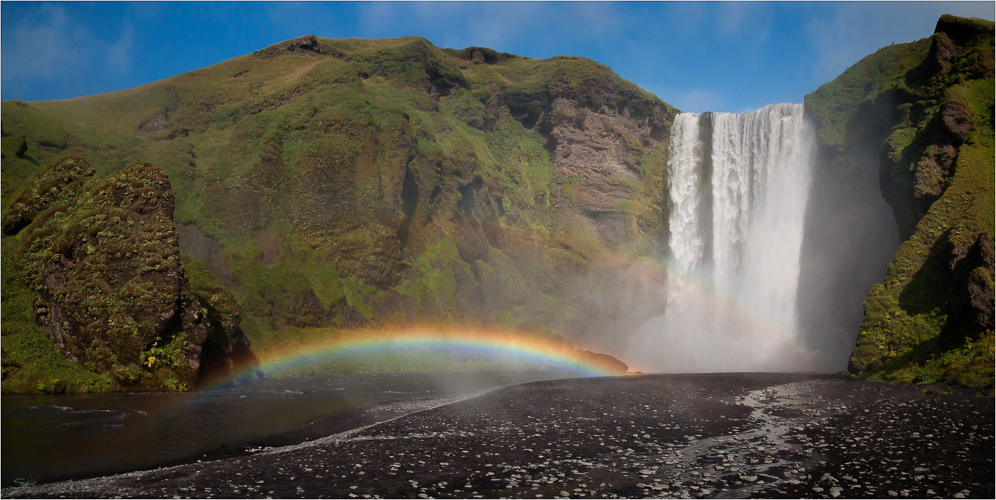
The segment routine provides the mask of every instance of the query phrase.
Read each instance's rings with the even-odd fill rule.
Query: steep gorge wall
[[[878,170],[883,199],[889,204],[901,244],[891,258],[882,283],[874,284],[868,294],[849,368],[855,375],[899,382],[948,380],[991,389],[993,373],[993,85],[993,22],[944,16],[939,21],[933,38],[884,48],[848,69],[842,76],[806,97],[806,105],[820,127],[825,177],[862,166]],[[861,246],[873,242],[874,226],[866,220]],[[870,253],[867,270],[886,254],[882,250]],[[834,228],[837,221],[825,220],[819,223]],[[888,248],[890,240],[874,247]],[[881,215],[874,224],[881,227]]]

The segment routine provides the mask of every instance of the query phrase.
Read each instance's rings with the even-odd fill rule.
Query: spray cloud
[[[815,162],[814,139],[801,104],[775,104],[750,113],[679,114],[672,129],[669,165],[669,194],[672,206],[669,216],[670,239],[665,311],[645,321],[632,335],[625,359],[648,370],[672,372],[821,369],[820,356],[806,347],[799,332],[796,301],[798,291],[806,211]]]

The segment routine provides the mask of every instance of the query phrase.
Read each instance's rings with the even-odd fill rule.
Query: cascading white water
[[[812,369],[816,360],[799,341],[796,306],[806,207],[813,170],[813,140],[801,104],[775,104],[750,113],[679,114],[675,119],[671,134],[669,242],[672,258],[668,280],[668,303],[665,315],[647,323],[637,335],[637,352],[630,352],[631,359],[656,371],[730,371]]]
[[[812,174],[812,150],[801,104],[778,104],[745,115],[717,114],[713,116],[713,257],[715,279],[756,312],[787,329],[796,329],[795,300],[798,284],[804,227],[804,218]]]
[[[672,234],[670,246],[674,259],[687,271],[698,262],[702,260],[704,247],[703,241],[699,234],[697,215],[701,187],[699,179],[701,148],[698,142],[699,134],[699,115],[686,113],[678,115],[675,119],[671,138],[670,185],[672,208],[669,221]]]

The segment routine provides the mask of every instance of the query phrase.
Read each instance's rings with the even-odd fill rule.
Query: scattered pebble
[[[4,488],[2,497],[46,496],[103,497],[211,497],[220,484],[219,496],[256,498],[297,496],[367,498],[479,498],[483,497],[540,498],[553,496],[583,498],[688,497],[857,497],[988,497],[993,490],[993,400],[962,395],[923,395],[916,389],[844,381],[841,377],[782,374],[734,374],[701,376],[656,376],[548,381],[509,387],[476,398],[430,405],[410,405],[398,418],[289,447],[253,450],[243,457],[78,481]]]

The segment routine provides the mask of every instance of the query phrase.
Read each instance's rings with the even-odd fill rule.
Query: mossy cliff
[[[239,330],[239,311],[231,297],[206,274],[190,280],[184,270],[185,264],[197,272],[198,262],[181,260],[172,218],[174,198],[165,172],[149,164],[136,163],[102,180],[83,158],[63,157],[28,180],[22,194],[13,201],[3,218],[4,290],[3,382],[5,390],[53,392],[122,389],[181,390],[208,376],[222,376],[255,360]],[[39,358],[51,355],[44,337],[70,362],[46,366]],[[8,316],[8,305],[28,310]]]
[[[873,286],[864,303],[865,314],[848,369],[857,376],[900,382],[950,381],[992,390],[994,358],[993,276],[994,194],[993,105],[994,74],[993,22],[944,16],[939,20],[934,36],[912,43],[889,46],[860,61],[835,80],[806,97],[807,110],[817,121],[824,156],[843,166],[856,155],[877,154],[882,194],[892,208],[902,243],[888,267],[884,282]]]
[[[210,67],[125,91],[57,102],[3,103],[3,212],[14,222],[24,209],[13,201],[41,168],[66,153],[89,159],[101,174],[120,180],[126,164],[152,160],[166,175],[176,195],[176,233],[168,232],[181,251],[204,263],[211,276],[232,293],[243,313],[241,325],[258,353],[317,336],[335,337],[342,328],[446,321],[532,330],[550,336],[588,326],[598,290],[577,286],[597,266],[620,267],[640,255],[660,253],[666,239],[665,140],[676,110],[590,59],[559,57],[542,61],[474,47],[450,51],[416,37],[386,40],[330,40],[306,36]],[[34,232],[22,228],[16,243],[5,237],[5,262],[25,268],[28,286],[36,286],[30,266],[36,260],[7,250]],[[169,300],[145,303],[150,321],[164,312]],[[167,280],[171,291],[183,280],[168,269],[153,271]],[[105,219],[83,229],[98,234],[110,224]],[[166,281],[152,281],[150,291],[167,288]],[[130,357],[122,366],[142,366]]]
[[[612,335],[661,312],[668,230],[667,140],[676,110],[594,61],[572,57],[532,59],[475,47],[459,50],[436,48],[422,38],[330,40],[307,35],[216,65],[125,91],[55,102],[3,102],[2,114],[3,265],[5,274],[20,277],[3,285],[4,390],[60,390],[52,380],[75,379],[73,390],[184,384],[213,360],[231,360],[242,329],[258,354],[336,338],[344,329],[438,323],[518,329],[576,341],[597,335],[611,354]],[[930,39],[883,48],[806,98],[807,111],[818,124],[823,174],[843,180],[872,162],[903,241],[882,282],[870,291],[850,368],[858,375],[901,382],[946,379],[991,388],[993,372],[993,23],[945,16]],[[804,299],[821,313],[805,316],[814,324],[835,310],[817,306],[840,285]],[[620,290],[646,307],[605,299],[606,290]],[[104,330],[122,334],[110,341],[93,333]],[[847,272],[823,272],[846,282]],[[848,269],[843,259],[826,269]]]

